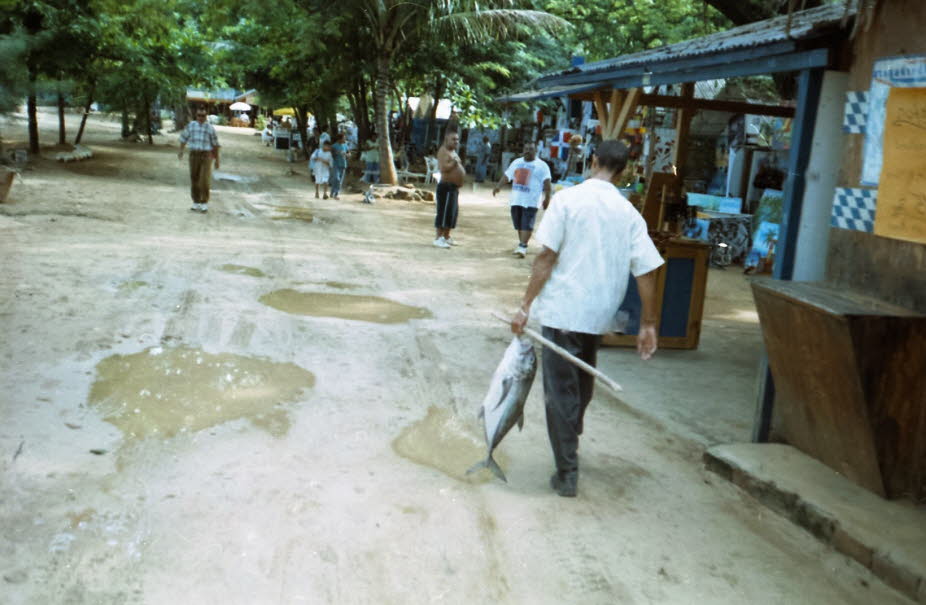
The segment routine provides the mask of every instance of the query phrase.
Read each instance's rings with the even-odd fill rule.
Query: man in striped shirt
[[[203,107],[196,110],[196,120],[188,124],[180,136],[180,149],[177,158],[182,160],[185,146],[190,145],[189,162],[191,182],[191,195],[193,202],[190,210],[205,213],[209,199],[211,180],[211,164],[214,160],[215,169],[219,169],[219,145],[217,135],[213,126],[206,121],[206,111]]]

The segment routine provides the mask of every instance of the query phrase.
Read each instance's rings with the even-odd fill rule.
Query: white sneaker
[[[202,204],[199,204],[199,212],[204,213],[206,213],[208,209],[208,205],[204,203],[200,203]]]
[[[190,208],[190,211],[199,211],[199,203],[193,203]]]
[[[447,242],[445,238],[441,236],[434,240],[433,244],[435,247],[444,248],[450,248],[450,244]]]
[[[527,251],[527,247],[522,245],[519,245],[514,249],[513,254],[522,258],[526,257]]]
[[[445,238],[446,243],[450,245],[451,246],[455,246],[459,245],[452,237],[449,237]]]

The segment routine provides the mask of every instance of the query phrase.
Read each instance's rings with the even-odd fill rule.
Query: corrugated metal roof
[[[854,16],[857,10],[839,2],[793,13],[790,17],[782,16],[733,28],[729,30],[691,40],[627,55],[590,63],[542,76],[536,83],[541,84],[548,79],[558,78],[570,74],[591,74],[660,63],[768,45],[783,42],[811,39],[841,28],[847,19]]]
[[[590,84],[585,84],[569,86],[553,86],[539,90],[528,90],[501,97],[495,99],[496,102],[507,103],[516,103],[555,97],[561,97],[597,89],[601,87],[597,82]]]

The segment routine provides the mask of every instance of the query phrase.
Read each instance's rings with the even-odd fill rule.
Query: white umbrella
[[[248,111],[252,108],[250,105],[244,102],[238,102],[232,103],[229,108],[233,111]]]

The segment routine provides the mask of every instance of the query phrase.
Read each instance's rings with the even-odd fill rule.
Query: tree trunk
[[[302,150],[303,158],[307,160],[309,152],[307,144],[308,142],[308,107],[304,105],[293,105],[296,112],[297,126],[302,142]]]
[[[360,85],[355,84],[353,90],[347,94],[350,110],[357,128],[358,148],[362,150],[363,145],[368,138],[368,127],[361,113],[358,90]]]
[[[76,145],[80,144],[85,127],[86,122],[93,102],[93,97],[95,90],[95,83],[91,83],[78,132],[75,138],[74,144]]]
[[[59,83],[58,94],[58,106],[59,128],[59,145],[64,145],[66,141],[65,106],[65,101],[64,96],[60,89],[60,85]]]
[[[151,118],[151,113],[152,109],[150,100],[145,96],[144,104],[145,120],[145,125],[148,145],[153,145],[152,127]]]
[[[30,64],[28,68],[29,70],[29,90],[27,102],[28,123],[29,145],[30,152],[37,156],[40,152],[37,118],[36,83],[36,68]]]
[[[125,106],[122,111],[121,124],[121,135],[123,139],[128,138],[131,133],[129,126],[129,117],[128,110]]]
[[[397,176],[395,168],[393,151],[391,147],[388,108],[388,97],[390,90],[390,57],[380,56],[377,60],[377,75],[375,89],[375,106],[380,158],[380,179],[383,184],[393,185],[397,184]]]
[[[182,131],[190,121],[190,114],[189,105],[184,97],[183,99],[174,104],[174,127],[175,131]]]
[[[440,147],[441,141],[439,136],[437,136],[436,117],[439,102],[443,94],[445,87],[443,78],[438,77],[435,83],[432,102],[432,106],[429,111],[428,124],[426,131],[425,146],[425,152],[431,147]],[[437,141],[432,141],[433,138],[437,138]]]

